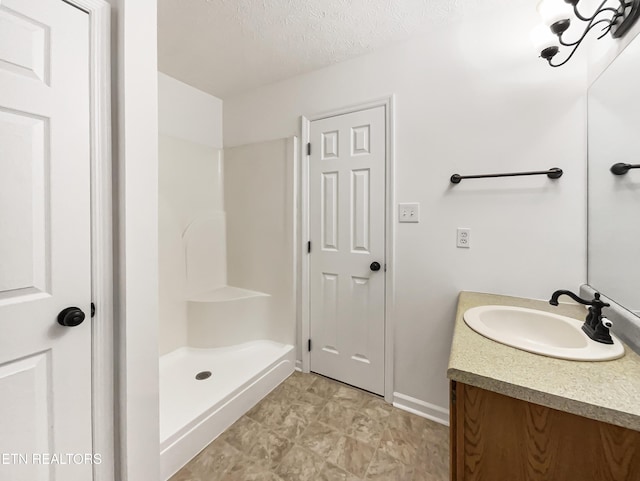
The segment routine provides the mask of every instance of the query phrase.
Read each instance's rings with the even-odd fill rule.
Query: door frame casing
[[[386,154],[385,177],[385,303],[384,314],[385,318],[384,341],[385,346],[384,361],[384,400],[389,403],[393,403],[394,381],[394,331],[393,314],[395,299],[395,228],[395,146],[394,142],[395,126],[395,98],[393,94],[381,98],[311,115],[302,115],[300,119],[301,140],[300,147],[300,214],[301,241],[299,250],[301,267],[300,289],[301,315],[299,339],[301,350],[302,372],[310,373],[310,353],[306,346],[310,336],[310,262],[307,246],[310,240],[310,217],[309,212],[310,200],[309,177],[310,173],[309,164],[310,156],[306,153],[310,137],[311,122],[379,107],[385,107],[385,134]]]
[[[91,189],[91,257],[92,301],[95,305],[95,317],[91,318],[92,368],[92,452],[101,455],[101,464],[93,463],[93,481],[114,481],[115,464],[114,395],[114,346],[113,241],[111,101],[111,6],[104,0],[60,0],[87,13],[89,18],[90,139]]]

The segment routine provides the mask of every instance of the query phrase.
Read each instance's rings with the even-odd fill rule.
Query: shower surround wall
[[[165,135],[159,135],[159,245],[160,267],[159,271],[160,317],[160,354],[163,355],[187,344],[187,311],[186,294],[188,290],[186,275],[186,261],[183,234],[189,227],[203,218],[209,218],[222,213],[222,180],[220,176],[221,158],[221,151],[213,147],[197,144]],[[224,230],[220,229],[219,235],[224,242]]]
[[[295,365],[294,246],[293,193],[294,139],[285,139],[234,148],[224,154],[220,147],[222,101],[160,73],[160,177],[159,181],[160,307],[160,442],[162,479],[166,480],[291,373]],[[195,375],[202,372],[211,373],[202,380]]]
[[[249,341],[267,339],[285,344],[295,344],[295,333],[293,191],[293,169],[294,139],[283,139],[224,150],[224,188],[226,228],[226,285],[205,290],[188,297],[188,345],[192,347],[223,347]],[[198,262],[202,257],[196,254],[194,262]],[[187,248],[187,261],[191,257]]]
[[[222,100],[199,91],[160,72],[158,78],[159,102],[159,312],[159,347],[161,356],[187,344],[188,340],[187,307],[186,260],[182,237],[183,233],[194,220],[215,215],[223,211],[222,157]],[[225,241],[225,233],[220,231],[221,240]]]
[[[270,339],[287,344],[295,344],[294,251],[294,225],[293,177],[294,139],[278,140],[225,149],[225,191],[224,196],[227,215],[227,239],[228,283],[246,288],[267,293],[274,299],[269,307],[268,316],[270,320],[265,326],[262,338]]]

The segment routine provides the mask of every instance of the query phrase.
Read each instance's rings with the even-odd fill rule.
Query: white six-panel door
[[[4,481],[87,481],[93,478],[91,464],[75,455],[92,453],[91,428],[91,361],[90,180],[89,83],[89,20],[87,14],[60,0],[0,0],[0,450],[5,456],[0,465],[0,479]],[[77,307],[86,313],[87,319],[76,327],[64,327],[57,323],[58,313],[68,307]]]
[[[384,394],[385,260],[385,184],[386,150],[385,106],[365,110],[311,122],[310,131],[311,154],[309,160],[309,208],[311,249],[310,260],[310,328],[312,347],[310,355],[310,367],[313,371],[378,394]]]

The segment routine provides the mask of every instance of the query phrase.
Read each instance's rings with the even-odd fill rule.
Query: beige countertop
[[[586,315],[585,307],[575,304],[562,304],[555,308],[545,301],[470,292],[460,292],[448,372],[450,379],[537,404],[640,431],[640,356],[625,345],[625,356],[617,360],[598,362],[579,362],[562,360],[529,353],[495,342],[480,335],[467,326],[463,319],[463,313],[470,308],[483,305],[495,305],[516,306],[547,311],[582,320]]]

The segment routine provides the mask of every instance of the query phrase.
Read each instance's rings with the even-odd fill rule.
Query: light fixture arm
[[[575,14],[577,18],[583,21],[589,22],[593,20],[600,14],[607,11],[611,11],[618,15],[618,9],[611,7],[602,8],[608,3],[608,0],[604,0],[596,10],[594,14],[590,17],[583,16],[578,9],[578,5],[579,1],[572,1],[566,2],[573,5],[574,14]],[[630,4],[624,0],[619,0],[623,8]]]
[[[625,35],[640,17],[640,0],[617,0],[619,4],[617,8],[606,5],[615,0],[603,0],[591,16],[586,16],[580,13],[578,7],[579,0],[563,0],[571,5],[576,18],[586,23],[584,30],[579,38],[574,41],[568,41],[564,39],[564,35],[572,23],[570,17],[570,9],[566,8],[566,17],[562,16],[555,17],[560,19],[549,22],[551,33],[557,36],[559,46],[573,47],[567,58],[559,63],[552,62],[560,49],[557,45],[553,45],[553,40],[549,38],[549,44],[547,42],[543,28],[540,35],[534,30],[535,37],[539,43],[542,38],[542,47],[540,56],[548,62],[551,67],[559,67],[567,63],[573,56],[577,49],[595,26],[605,24],[598,39],[602,38],[610,32],[614,38],[619,38]],[[554,17],[554,13],[549,14],[548,0],[543,0],[540,4],[546,11],[542,18]]]
[[[590,23],[580,38],[574,42],[567,43],[562,38],[564,33],[559,34],[558,37],[560,44],[564,46],[579,46],[584,39],[596,25],[603,23],[607,23],[609,25],[605,28],[604,36],[610,27],[610,21],[607,19],[602,19],[595,22],[591,21],[593,23]],[[602,34],[601,36],[597,38],[602,38]]]
[[[588,34],[590,30],[600,23],[609,22],[609,20],[604,19],[593,23],[587,29],[583,34],[580,39],[575,42],[571,43],[564,43],[561,38],[561,34],[559,35],[560,43],[564,46],[572,46],[574,47],[570,53],[565,60],[560,63],[556,64],[553,63],[553,57],[548,59],[549,65],[554,68],[562,66],[568,62],[573,56],[579,47],[581,43]],[[607,32],[603,33],[606,35],[610,27],[606,27]]]

